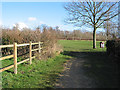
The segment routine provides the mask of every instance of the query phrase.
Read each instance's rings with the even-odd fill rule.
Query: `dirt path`
[[[56,84],[56,88],[114,88],[118,87],[118,81],[116,65],[112,62],[110,62],[110,59],[106,57],[107,56],[103,53],[89,53],[73,52],[69,52],[71,53],[67,54],[76,58],[74,58],[68,61],[65,65],[65,69],[63,73],[61,74],[59,79],[58,80]]]
[[[82,59],[87,55],[81,54],[79,54],[79,60],[78,58],[72,59],[68,62],[66,64],[64,73],[59,76],[61,76],[57,84],[56,83],[56,87],[61,88],[95,88],[96,86],[95,85],[95,81],[88,77],[84,74],[83,65],[83,64],[85,61],[85,59]]]

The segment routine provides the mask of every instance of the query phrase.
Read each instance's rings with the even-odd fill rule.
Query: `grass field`
[[[28,65],[28,63],[23,63],[25,64],[18,65],[18,73],[16,76],[13,72],[13,69],[9,69],[9,70],[3,72],[2,75],[2,84],[3,88],[45,88],[54,87],[54,83],[55,83],[57,78],[59,77],[58,75],[62,72],[63,68],[63,64],[70,58],[72,57],[79,58],[78,55],[77,54],[81,53],[81,52],[84,53],[89,54],[88,57],[85,58],[90,60],[88,61],[90,62],[86,62],[85,65],[86,66],[90,64],[91,64],[95,67],[88,69],[85,68],[86,72],[90,77],[95,78],[93,77],[98,78],[95,80],[99,80],[102,83],[106,85],[109,85],[109,83],[114,84],[108,79],[113,78],[111,74],[115,69],[114,67],[113,69],[113,65],[111,61],[112,60],[106,60],[111,58],[106,57],[105,50],[106,52],[106,48],[100,48],[99,46],[99,42],[97,42],[97,49],[92,49],[92,41],[80,41],[74,40],[76,41],[70,40],[59,40],[59,43],[63,46],[64,52],[58,56],[57,56],[54,58],[48,59],[47,61],[39,60],[33,60],[33,64],[32,65]],[[8,65],[12,64],[13,60],[14,59],[8,59],[10,60],[2,61],[3,67]],[[113,82],[115,81],[113,80],[112,80]],[[85,53],[88,52],[90,53]],[[117,74],[112,74],[115,75]],[[102,54],[102,58],[101,56]],[[102,72],[102,76],[101,74]],[[106,71],[103,71],[104,70]],[[109,72],[106,72],[107,71]]]
[[[97,49],[93,49],[92,45],[92,41],[88,41],[82,40],[83,41],[77,40],[59,40],[59,42],[63,47],[65,52],[66,51],[73,51],[86,52],[98,52],[103,51],[101,52],[106,51],[106,48],[100,48],[100,41],[97,41],[96,45]]]

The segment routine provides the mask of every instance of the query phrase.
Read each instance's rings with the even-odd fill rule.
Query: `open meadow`
[[[63,46],[65,52],[66,51],[72,51],[85,52],[102,52],[100,51],[105,52],[106,51],[106,47],[104,48],[100,48],[100,42],[102,41],[97,41],[96,45],[97,49],[93,49],[92,44],[93,46],[92,39],[91,41],[89,40],[61,40],[57,41]]]

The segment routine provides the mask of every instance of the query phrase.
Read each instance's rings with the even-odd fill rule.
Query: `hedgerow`
[[[34,52],[33,55],[36,55],[37,54],[37,56],[41,56],[39,58],[41,57],[41,59],[46,59],[46,58],[55,56],[55,53],[60,51],[61,50],[61,46],[60,49],[57,43],[57,40],[55,30],[51,27],[43,27],[43,28],[41,31],[38,27],[36,30],[33,30],[26,28],[22,30],[14,29],[15,28],[11,29],[2,29],[2,45],[6,45],[13,44],[15,41],[17,44],[30,43],[28,42],[32,41],[32,43],[41,41],[42,43],[43,41],[42,49],[40,55],[38,55],[37,52]],[[25,58],[26,56],[26,58],[29,57],[29,46],[24,46],[26,47],[18,47],[18,56],[21,56]],[[4,56],[8,55],[13,54],[13,48],[4,48],[0,51],[2,51],[2,55]],[[35,45],[32,47],[33,49],[38,48],[38,45]]]
[[[120,58],[120,39],[115,39],[117,40],[108,40],[106,44],[107,50],[108,55],[113,55],[119,58]]]

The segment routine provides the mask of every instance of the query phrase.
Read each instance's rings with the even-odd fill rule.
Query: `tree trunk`
[[[93,18],[94,22],[94,26],[93,37],[93,49],[97,48],[96,47],[96,21],[95,23],[96,19],[95,21],[96,14],[95,16],[96,11],[95,13],[96,6],[95,8],[95,2],[93,2],[94,11]]]
[[[93,37],[93,49],[97,48],[96,47],[96,27],[94,25]]]

